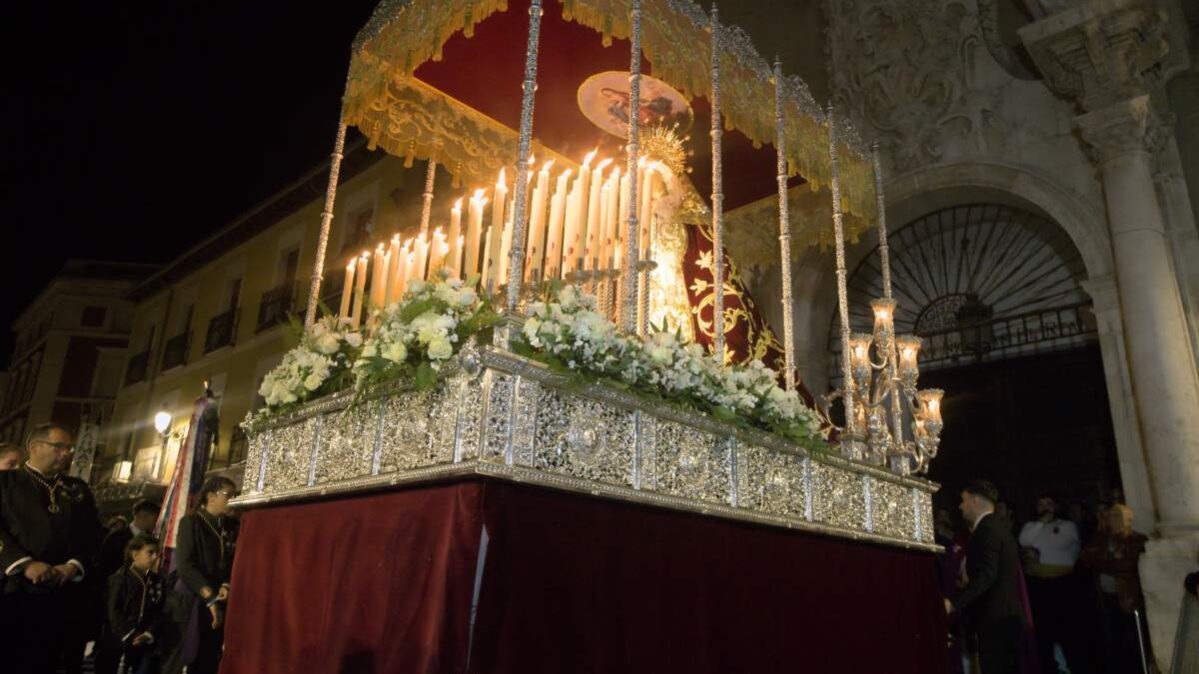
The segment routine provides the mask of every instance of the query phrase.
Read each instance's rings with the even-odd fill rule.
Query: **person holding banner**
[[[173,593],[168,600],[168,609],[179,636],[166,657],[163,670],[165,674],[180,674],[185,666],[188,674],[216,674],[222,654],[224,613],[229,595],[236,529],[228,522],[229,500],[236,494],[236,486],[230,479],[218,476],[209,478],[200,490],[195,510],[180,520],[177,532],[174,564],[178,577]]]

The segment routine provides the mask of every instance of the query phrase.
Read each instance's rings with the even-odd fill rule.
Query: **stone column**
[[[1096,150],[1106,200],[1133,390],[1142,425],[1141,431],[1158,518],[1157,531],[1161,538],[1151,542],[1140,564],[1154,646],[1159,663],[1166,665],[1171,657],[1185,569],[1193,565],[1199,546],[1199,387],[1180,293],[1153,178],[1153,152],[1159,146],[1162,130],[1153,117],[1147,94],[1103,106],[1076,119],[1084,140]]]

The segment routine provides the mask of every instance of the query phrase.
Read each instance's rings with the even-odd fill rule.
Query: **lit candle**
[[[393,297],[392,301],[397,302],[401,300],[406,289],[409,272],[409,267],[412,258],[411,247],[411,240],[403,243],[397,256],[398,260],[396,265],[395,280],[391,293]]]
[[[372,311],[382,309],[385,299],[385,286],[386,282],[385,275],[389,261],[386,257],[385,249],[382,243],[377,245],[372,266],[372,272],[370,294],[369,298]]]
[[[588,202],[590,180],[592,173],[589,165],[599,150],[593,150],[585,156],[582,167],[571,191],[566,224],[566,234],[563,246],[564,259],[562,267],[564,276],[568,271],[581,269],[589,207]]]
[[[445,265],[445,259],[449,249],[445,235],[439,226],[434,230],[430,246],[428,274],[429,279],[434,280],[437,274]]]
[[[880,349],[885,353],[889,353],[894,335],[893,319],[897,303],[894,299],[884,298],[877,298],[870,303],[874,314],[874,339]]]
[[[544,266],[546,279],[557,278],[561,267],[562,249],[562,243],[564,239],[564,218],[567,194],[569,189],[569,180],[572,170],[568,169],[559,176],[554,194],[551,200],[550,217],[547,225],[548,235],[546,247],[546,256]]]
[[[470,200],[466,235],[465,266],[463,277],[468,278],[477,274],[479,270],[479,258],[482,246],[481,236],[483,211],[487,201],[484,189],[477,189]]]
[[[613,262],[613,268],[618,270],[622,267],[626,252],[623,247],[630,242],[624,241],[627,236],[627,226],[629,211],[630,183],[630,177],[627,173],[621,176],[619,187],[619,203],[616,216],[615,237],[616,244],[614,248],[615,256]]]
[[[650,227],[653,215],[653,178],[656,172],[655,162],[650,162],[644,166],[642,173],[642,179],[639,197],[641,201],[639,212],[639,260],[647,259]]]
[[[427,233],[416,238],[413,251],[415,264],[410,267],[412,279],[423,280],[426,278],[429,252],[429,242],[427,238]]]
[[[355,328],[359,327],[361,323],[366,280],[368,268],[367,266],[370,254],[368,251],[363,251],[357,262],[357,271],[355,277],[355,282],[353,304],[351,318],[351,325]]]
[[[447,241],[450,245],[450,250],[447,257],[452,268],[452,276],[460,278],[461,271],[458,263],[461,251],[458,247],[461,233],[461,198],[455,201],[451,211],[451,221],[449,231],[447,235]]]
[[[913,335],[903,335],[895,338],[899,359],[898,368],[901,380],[906,388],[913,389],[918,381],[918,356],[921,346],[921,338]]]
[[[350,320],[350,310],[357,258],[353,258],[348,264],[346,268],[345,279],[341,295],[341,300],[339,312],[339,321],[344,322]]]
[[[870,397],[869,387],[871,368],[869,355],[872,339],[871,334],[855,332],[850,337],[849,342],[851,371],[859,396]]]
[[[501,240],[501,249],[499,257],[498,273],[496,274],[495,281],[496,287],[506,284],[509,280],[510,268],[509,269],[513,234],[513,221],[510,215],[504,225]]]
[[[483,267],[480,279],[480,288],[485,289],[489,288],[496,270],[492,260],[493,242],[493,238],[491,234],[494,227],[489,225],[483,234],[484,248],[482,260]]]
[[[489,283],[494,287],[498,285],[498,273],[500,269],[499,253],[501,248],[507,202],[507,188],[505,182],[505,171],[501,169],[494,191],[495,198],[492,208],[492,219],[483,258],[484,271],[483,276],[483,288],[487,287]]]
[[[461,279],[463,266],[464,244],[465,237],[463,235],[459,235],[453,248],[456,252],[456,257],[451,258],[451,262],[455,277]]]
[[[602,185],[603,171],[611,161],[611,158],[602,160],[591,173],[589,194],[587,198],[587,219],[584,252],[584,256],[593,270],[597,268],[600,254],[600,247],[602,240],[602,204],[603,200]]]
[[[545,227],[546,207],[548,199],[549,183],[549,170],[553,163],[552,159],[546,162],[538,175],[536,186],[533,191],[529,223],[527,230],[529,237],[527,241],[525,267],[523,277],[524,282],[532,282],[540,279],[544,254]]]
[[[397,275],[399,263],[400,251],[400,236],[397,234],[392,237],[390,242],[389,255],[389,266],[384,272],[386,280],[385,287],[385,304],[390,305],[398,300],[397,292],[398,280]]]
[[[617,226],[619,202],[619,187],[621,179],[621,166],[616,166],[610,175],[604,187],[605,196],[604,236],[601,264],[602,268],[609,269],[613,268],[613,261],[618,240]]]

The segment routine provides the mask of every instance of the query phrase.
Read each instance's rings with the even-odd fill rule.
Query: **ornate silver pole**
[[[321,223],[315,256],[305,316],[305,326],[310,326],[315,322],[317,309],[320,299],[319,293],[323,277],[328,238],[330,231],[334,205],[339,178],[340,167],[343,157],[345,137],[347,128],[345,122],[340,122],[336,135],[334,148],[330,158],[330,171],[321,218]],[[352,290],[347,288],[343,292]]]
[[[839,316],[840,320],[841,358],[843,402],[845,413],[844,437],[841,439],[843,450],[847,441],[854,443],[853,458],[859,458],[857,450],[858,444],[855,410],[855,388],[850,359],[849,341],[850,331],[848,308],[843,219],[841,204],[838,151],[836,145],[836,124],[834,107],[830,102],[827,115],[831,177],[830,184],[835,238],[836,272]]]
[[[787,160],[785,146],[784,87],[780,60],[776,57],[774,62],[776,141],[776,162],[779,205],[779,235],[781,262],[783,318],[784,324],[784,362],[786,387],[788,391],[794,390],[796,384],[791,265],[791,245],[789,207],[787,189]]]
[[[877,226],[884,299],[892,299],[892,292],[889,262],[889,249],[879,143],[875,141],[872,145],[872,159],[876,196]],[[897,361],[898,347],[892,338],[886,356],[888,363],[887,375],[891,384],[890,393],[892,424],[893,454],[904,454],[904,438],[901,388],[898,379],[898,365]]]
[[[629,180],[627,223],[625,242],[625,264],[622,274],[622,326],[627,333],[634,333],[637,327],[638,261],[638,216],[639,204],[637,196],[640,179],[638,172],[641,62],[641,0],[631,0],[630,31],[631,54],[630,59],[630,108],[627,145],[627,173]]]
[[[723,367],[725,346],[724,323],[724,287],[722,160],[721,156],[722,138],[722,128],[720,108],[720,60],[721,46],[718,8],[714,2],[711,14],[711,130],[712,156],[712,198],[713,260],[713,350],[719,364]]]
[[[424,191],[422,196],[423,200],[422,210],[420,224],[420,236],[423,237],[427,234],[430,222],[432,202],[434,194],[434,186],[437,162],[434,158],[430,157],[428,161],[427,172]]]
[[[520,169],[527,166],[531,143],[536,83],[540,25],[542,14],[542,0],[531,0],[524,78],[522,82],[523,92],[516,166]],[[526,239],[527,209],[526,199],[528,182],[519,175],[515,181],[514,200],[513,232],[509,264],[509,279],[507,293],[506,311],[511,314],[516,311],[520,295]]]

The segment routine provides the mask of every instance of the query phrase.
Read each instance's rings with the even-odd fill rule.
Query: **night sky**
[[[376,0],[306,3],[261,0],[247,3],[174,1],[159,2],[32,3],[6,3],[2,20],[5,72],[3,92],[5,165],[3,215],[7,237],[0,277],[5,290],[0,317],[0,363],[7,362],[12,342],[10,324],[69,257],[159,263],[170,260],[326,159],[331,149],[352,38],[369,17]]]

